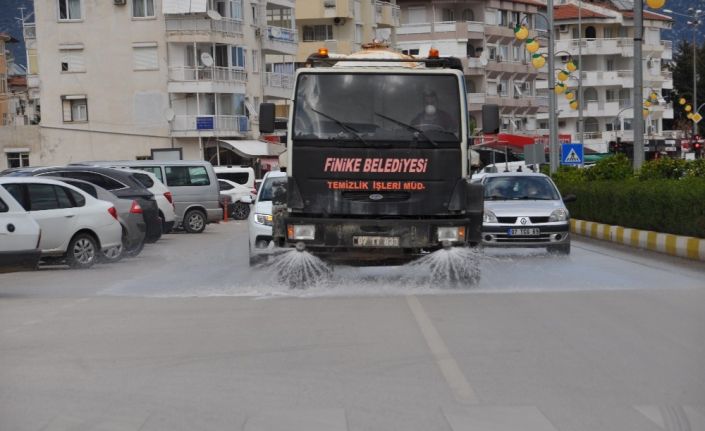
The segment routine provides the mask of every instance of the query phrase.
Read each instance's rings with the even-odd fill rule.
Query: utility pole
[[[548,42],[548,72],[549,112],[549,145],[550,167],[550,172],[553,173],[557,172],[560,160],[557,125],[557,108],[555,88],[555,49],[555,41],[553,0],[547,0]]]
[[[582,31],[582,0],[580,0],[578,7],[578,58],[578,99],[579,103],[578,122],[578,136],[580,145],[584,145],[584,129],[583,108],[585,100],[584,100],[582,84],[582,40],[583,36]]]
[[[634,68],[634,85],[632,106],[634,107],[633,112],[634,117],[633,122],[634,143],[633,148],[633,166],[635,170],[639,169],[642,165],[644,161],[644,118],[642,106],[643,92],[643,65],[642,52],[643,30],[643,0],[634,0],[634,52],[633,56]]]
[[[694,17],[693,32],[693,104],[693,108],[697,107],[697,56],[696,34],[699,22],[699,13]],[[693,123],[693,137],[697,136],[698,125],[694,120]]]

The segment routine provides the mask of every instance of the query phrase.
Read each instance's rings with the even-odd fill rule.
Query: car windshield
[[[430,144],[435,146],[439,143],[458,143],[460,136],[460,115],[459,84],[456,75],[412,75],[329,73],[301,74],[298,82],[296,98],[304,102],[296,105],[293,133],[295,139],[316,140],[334,140],[338,142],[372,145],[376,142]]]
[[[270,177],[264,181],[262,190],[259,197],[259,201],[272,201],[276,188],[280,186],[285,185],[287,181],[287,177],[276,177],[274,178]]]
[[[502,176],[487,178],[484,184],[485,188],[484,196],[486,200],[559,200],[560,196],[554,186],[547,178],[539,176]]]

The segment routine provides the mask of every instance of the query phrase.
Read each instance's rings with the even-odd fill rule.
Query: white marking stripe
[[[664,430],[673,431],[693,431],[705,429],[705,416],[702,415],[691,406],[658,406],[653,405],[649,406],[634,406],[637,411]]]
[[[443,413],[453,431],[556,431],[556,429],[547,418],[543,415],[539,409],[533,406],[473,406],[461,409],[457,408],[443,408]]]
[[[429,348],[431,351],[447,383],[453,392],[457,401],[464,404],[478,404],[479,400],[476,394],[467,381],[466,377],[460,369],[457,363],[450,353],[446,345],[423,308],[418,299],[414,296],[407,296],[407,302],[413,314]]]

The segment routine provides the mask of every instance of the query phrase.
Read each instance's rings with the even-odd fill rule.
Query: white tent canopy
[[[228,148],[243,157],[249,158],[266,157],[277,157],[287,149],[284,145],[260,140],[218,140],[220,146]]]

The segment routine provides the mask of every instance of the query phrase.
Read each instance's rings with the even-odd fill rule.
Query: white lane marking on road
[[[272,411],[260,414],[254,415],[248,418],[243,427],[243,431],[288,431],[295,430],[318,431],[348,431],[346,415],[344,409],[322,409],[302,410],[298,409],[296,410],[286,410]]]
[[[450,353],[447,346],[441,337],[416,296],[406,296],[408,305],[412,312],[428,346],[432,353],[446,381],[453,393],[457,401],[463,404],[478,404],[479,400],[477,395],[469,384],[465,376],[455,360]]]
[[[548,419],[543,415],[539,409],[533,406],[473,406],[460,409],[456,408],[441,408],[448,423],[453,431],[557,431]]]

